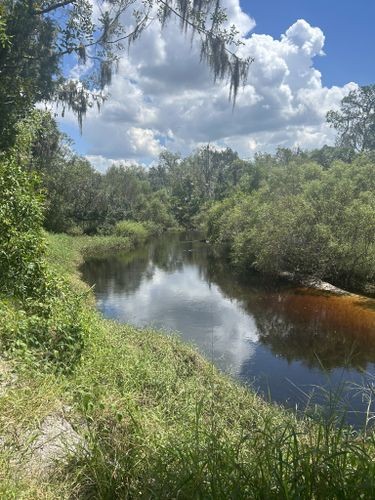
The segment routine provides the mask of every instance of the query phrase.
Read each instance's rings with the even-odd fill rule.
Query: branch
[[[144,25],[149,18],[149,10],[148,12],[140,22],[138,23],[133,31],[115,40],[109,40],[105,43],[111,44],[114,44],[124,40],[130,38],[137,33],[140,27]],[[154,22],[154,18],[151,18],[146,28],[150,25],[153,20]]]
[[[149,15],[150,9],[144,17],[136,26],[133,31],[121,37],[114,40],[110,40],[106,41],[106,44],[114,44],[125,40],[130,38],[138,32],[139,29],[149,18],[149,23],[146,27],[148,27],[154,19],[152,17],[150,20]],[[61,51],[57,53],[58,56],[62,56],[73,53],[78,51],[80,47],[78,46]],[[98,45],[103,41],[103,34],[98,39],[92,42],[83,45],[85,49],[93,46]],[[86,56],[90,58],[94,58],[93,56]],[[96,59],[100,60],[100,58],[96,58]]]
[[[75,2],[75,0],[62,0],[62,1],[45,8],[46,9],[34,10],[34,14],[37,15],[42,15],[57,9],[71,4]]]
[[[195,24],[184,17],[175,9],[169,5],[166,1],[162,0],[157,0],[158,3],[160,3],[170,10],[171,12],[179,18],[185,23],[194,29],[198,31],[198,33],[203,34],[208,37],[212,37],[213,35],[209,30],[196,26]],[[232,51],[225,46],[224,48],[227,53],[228,53],[235,58],[239,60],[240,60],[239,56],[238,56]],[[250,58],[250,62],[253,62],[253,58]]]

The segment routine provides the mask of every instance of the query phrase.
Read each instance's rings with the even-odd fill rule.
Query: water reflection
[[[198,236],[169,235],[164,238],[130,254],[110,256],[106,259],[94,259],[86,262],[82,269],[84,279],[95,287],[98,306],[106,316],[141,326],[149,325],[167,330],[180,332],[185,339],[197,345],[200,350],[222,368],[245,381],[251,381],[255,378],[263,391],[270,389],[273,398],[278,401],[294,403],[300,398],[294,384],[302,387],[326,382],[327,370],[332,381],[343,379],[360,383],[363,369],[373,374],[375,357],[375,320],[374,301],[366,301],[365,306],[355,297],[338,297],[304,289],[297,289],[280,282],[267,280],[257,275],[243,277],[234,275],[225,262],[211,254],[207,245],[199,241]]]

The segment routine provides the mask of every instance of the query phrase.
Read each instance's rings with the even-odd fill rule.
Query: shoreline
[[[295,276],[295,274],[287,271],[285,271],[277,274],[278,277],[286,280],[298,286],[323,292],[327,292],[336,295],[357,297],[370,300],[374,298],[372,293],[368,294],[349,291],[332,284],[332,283],[322,280],[319,278],[310,277],[300,278]]]
[[[295,274],[287,271],[278,273],[278,276],[298,285],[302,285],[304,287],[332,293],[339,295],[359,295],[338,287],[328,282],[322,280],[318,278],[311,277],[303,278],[296,278]]]

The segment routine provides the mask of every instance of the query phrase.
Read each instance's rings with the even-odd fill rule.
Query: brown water
[[[183,339],[196,345],[201,352],[223,370],[246,383],[250,383],[271,399],[286,405],[304,407],[312,394],[311,401],[324,405],[328,408],[339,391],[341,404],[345,408],[347,421],[358,425],[362,418],[357,412],[365,410],[366,404],[358,390],[357,385],[365,385],[371,394],[375,372],[375,301],[355,296],[338,296],[304,288],[296,288],[284,282],[266,279],[258,274],[238,276],[228,266],[225,260],[214,256],[207,245],[191,235],[168,235],[130,254],[118,254],[87,261],[82,268],[83,277],[90,285],[94,285],[98,307],[106,317],[140,326],[150,326],[170,332],[179,332]]]

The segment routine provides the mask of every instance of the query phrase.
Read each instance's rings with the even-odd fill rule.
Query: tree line
[[[74,153],[69,138],[60,132],[54,119],[49,113],[36,110],[22,124],[23,129],[33,130],[32,153],[27,169],[39,176],[40,180],[39,192],[45,199],[45,210],[44,227],[51,232],[67,232],[71,234],[110,234],[114,232],[117,223],[124,220],[130,220],[150,224],[157,232],[178,227],[191,227],[205,201],[223,199],[238,184],[247,163],[239,159],[238,154],[229,149],[222,151],[213,150],[210,146],[200,148],[190,156],[183,158],[178,154],[163,150],[157,163],[149,168],[120,162],[115,163],[103,174],[97,171],[88,160]]]
[[[146,225],[149,231],[157,233],[174,228],[199,228],[205,231],[212,244],[227,254],[235,266],[274,273],[287,272],[331,280],[348,287],[361,288],[374,280],[375,270],[375,154],[371,137],[375,135],[374,118],[369,101],[370,90],[375,103],[375,92],[373,87],[355,90],[343,101],[341,110],[327,114],[327,119],[338,131],[337,144],[310,151],[298,149],[279,148],[274,154],[256,154],[252,160],[244,160],[232,149],[220,150],[209,145],[201,147],[186,157],[165,150],[150,168],[116,162],[102,175],[86,159],[75,154],[67,137],[59,131],[55,121],[48,112],[34,111],[24,123],[24,129],[35,130],[28,169],[40,176],[39,192],[45,197],[44,226],[48,231],[75,234],[120,234],[137,226],[127,226],[124,221]],[[349,118],[350,102],[354,101],[356,105]],[[362,107],[359,114],[358,105],[362,98]]]

